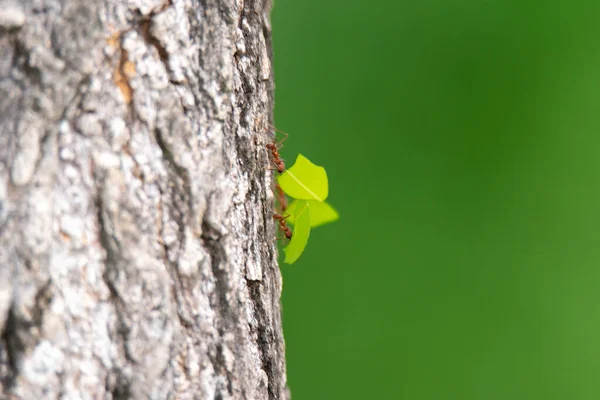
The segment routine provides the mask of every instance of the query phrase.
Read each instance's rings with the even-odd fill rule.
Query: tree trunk
[[[37,399],[288,399],[279,299],[282,287],[275,246],[269,157],[265,145],[273,139],[265,130],[273,106],[269,16],[271,0],[28,0],[0,2],[0,398]]]

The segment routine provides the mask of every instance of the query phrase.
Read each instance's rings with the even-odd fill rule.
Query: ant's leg
[[[282,214],[281,217],[282,217],[281,221],[283,221],[290,217],[292,215],[288,214]]]
[[[282,173],[285,171],[285,165],[280,172],[279,167],[273,168],[265,168],[265,170],[274,170],[281,174]]]
[[[271,165],[275,165],[275,168],[267,168],[264,170],[278,170],[277,165],[274,160],[270,158],[269,162],[270,162]]]
[[[271,158],[270,157],[270,162],[273,166],[274,164],[276,168],[273,169],[277,169],[278,168],[280,163],[283,164],[284,169],[285,169],[285,165],[281,159],[280,157],[279,160],[279,164],[275,159]]]
[[[285,137],[278,142],[276,142],[276,144],[278,148],[279,149],[283,147],[283,143],[289,136],[289,134],[284,131],[283,131],[268,123],[267,123],[271,129],[272,129],[285,135]]]
[[[269,123],[267,123],[271,129],[272,129],[285,135],[286,137],[286,138],[290,135],[284,131],[277,128],[273,125]]]

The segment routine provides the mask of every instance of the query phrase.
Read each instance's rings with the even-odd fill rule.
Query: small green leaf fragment
[[[297,261],[303,252],[309,239],[310,231],[310,214],[308,205],[305,201],[304,204],[298,204],[295,208],[295,212],[293,215],[295,223],[292,237],[288,246],[284,248],[285,258],[284,262],[288,264],[292,264]]]
[[[309,201],[310,215],[310,224],[311,228],[313,228],[329,223],[333,222],[339,219],[339,213],[330,205],[326,202]]]
[[[325,202],[294,200],[289,206],[285,212],[290,215],[287,219],[288,223],[294,224],[295,220],[294,215],[299,204],[307,203],[310,209],[310,227],[313,228],[329,223],[333,222],[339,219],[339,214],[329,203]]]
[[[278,177],[278,183],[287,195],[293,198],[303,200],[309,200],[324,201],[328,195],[328,181],[326,172],[324,168],[316,165],[311,162],[303,155],[299,154],[294,165]]]

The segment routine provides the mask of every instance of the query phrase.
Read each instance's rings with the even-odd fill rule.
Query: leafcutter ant
[[[282,133],[286,136],[278,142],[275,136],[273,141],[274,142],[266,144],[266,148],[271,152],[272,160],[276,167],[275,169],[281,174],[285,169],[285,164],[281,158],[278,150],[283,147],[283,142],[287,139],[289,135],[285,132],[280,130],[269,124],[270,127],[274,130]],[[277,134],[274,132],[275,135]]]
[[[291,229],[287,226],[287,224],[285,220],[289,217],[289,215],[285,215],[285,216],[277,213],[273,215],[273,219],[277,220],[279,223],[279,228],[283,233],[287,239],[291,239],[292,237],[292,233]]]

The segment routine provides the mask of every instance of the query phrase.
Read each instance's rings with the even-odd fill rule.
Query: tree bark
[[[266,144],[273,138],[265,131],[273,106],[269,15],[271,0],[0,0],[0,399],[288,399],[280,308],[281,279],[274,242],[272,178]]]

